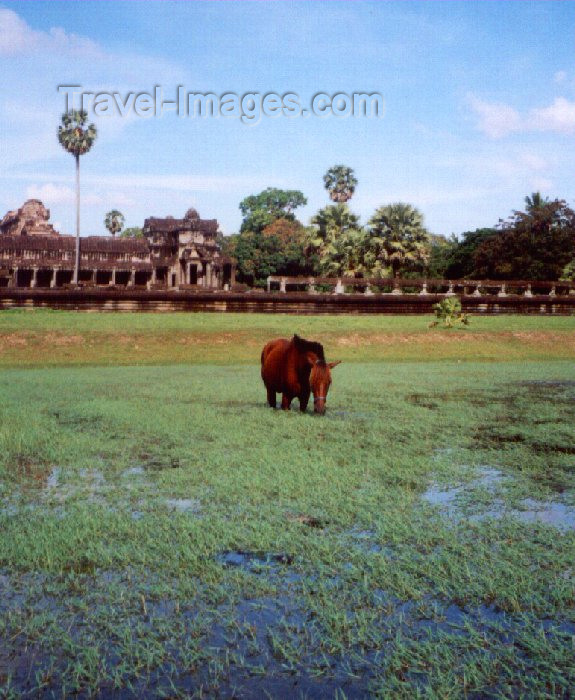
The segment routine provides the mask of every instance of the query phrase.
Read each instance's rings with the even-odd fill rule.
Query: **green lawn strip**
[[[42,310],[0,312],[0,367],[99,366],[173,364],[204,364],[257,363],[261,349],[270,338],[298,333],[305,337],[321,339],[329,357],[351,362],[446,360],[477,361],[571,359],[575,358],[575,317],[549,317],[511,316],[473,317],[470,327],[453,329],[428,328],[431,316],[308,316],[249,314],[168,313],[164,314],[79,313]]]

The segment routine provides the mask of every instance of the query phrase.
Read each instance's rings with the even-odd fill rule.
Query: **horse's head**
[[[310,386],[314,399],[314,412],[323,415],[326,409],[326,402],[327,396],[331,382],[331,369],[340,363],[339,361],[330,363],[327,363],[323,360],[311,357],[311,361],[313,362],[310,377]]]

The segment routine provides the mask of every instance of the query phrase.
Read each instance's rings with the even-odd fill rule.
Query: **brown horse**
[[[267,342],[261,354],[261,375],[267,390],[267,399],[270,406],[276,409],[276,393],[282,393],[282,410],[289,410],[292,400],[297,396],[302,413],[306,411],[311,391],[314,397],[314,412],[321,414],[325,414],[327,394],[331,383],[331,369],[340,362],[326,363],[323,347],[320,343],[305,340],[294,334],[292,341],[285,339],[278,339]]]

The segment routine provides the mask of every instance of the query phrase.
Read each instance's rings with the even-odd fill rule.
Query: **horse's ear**
[[[331,369],[333,369],[333,368],[341,363],[341,361],[334,361],[336,362],[332,362],[328,363],[328,367]]]
[[[307,363],[311,366],[315,365],[318,362],[318,358],[316,354],[310,351],[305,354],[306,356]]]

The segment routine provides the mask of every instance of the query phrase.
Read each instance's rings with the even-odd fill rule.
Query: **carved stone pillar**
[[[35,267],[33,269],[33,275],[31,281],[31,285],[30,283],[31,288],[36,288],[37,286],[37,277],[38,269],[39,268]]]

